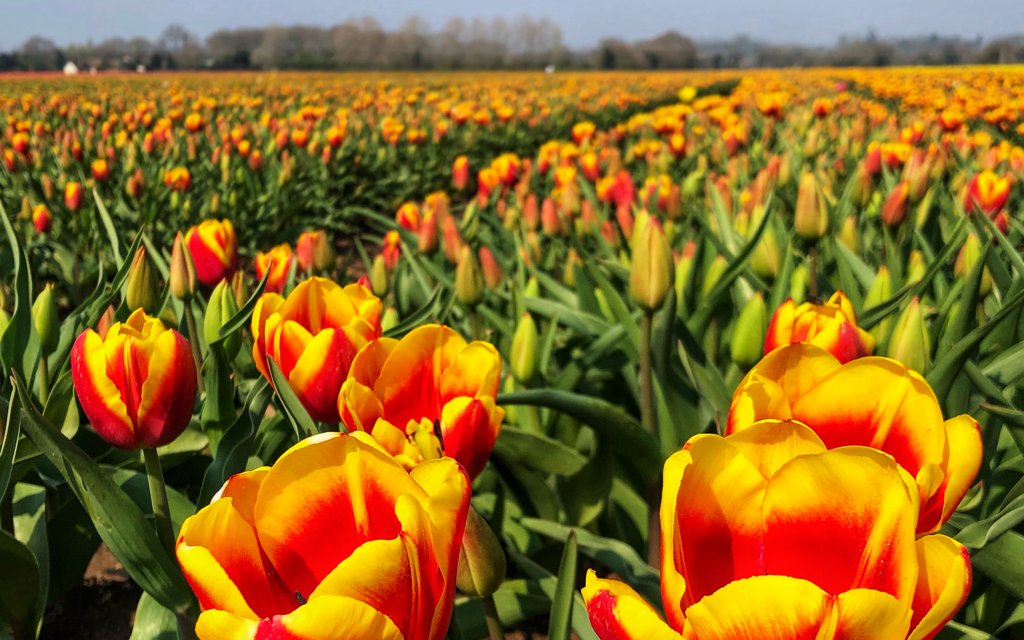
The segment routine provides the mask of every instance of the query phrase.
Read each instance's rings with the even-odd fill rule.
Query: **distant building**
[[[77,65],[71,61],[67,61],[63,68],[64,75],[75,75],[79,73],[79,69]]]

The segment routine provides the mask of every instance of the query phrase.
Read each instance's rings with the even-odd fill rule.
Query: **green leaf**
[[[993,540],[983,548],[976,551],[972,554],[972,565],[978,571],[986,575],[1016,598],[1024,600],[1024,535],[1011,531]]]
[[[494,447],[494,453],[504,459],[508,464],[528,466],[551,475],[573,475],[583,468],[587,460],[575,450],[556,440],[520,429],[512,427],[504,427]]]
[[[6,419],[0,423],[0,434],[2,438],[0,442],[0,502],[6,495],[13,472],[15,456],[21,431],[20,424],[21,420],[20,405],[16,390],[12,389],[11,397],[9,401]]]
[[[113,252],[115,263],[119,264],[124,261],[120,249],[120,245],[115,226],[109,212],[102,200],[97,189],[93,188],[93,196],[97,206],[98,212],[106,233],[109,242]]]
[[[4,569],[3,578],[0,582],[0,626],[5,622],[13,629],[27,629],[31,625],[39,591],[40,573],[34,556],[29,548],[9,533],[0,528],[0,566]]]
[[[187,612],[195,606],[192,593],[176,564],[161,545],[152,526],[143,513],[124,492],[117,487],[110,475],[85,454],[78,446],[66,438],[41,414],[31,404],[32,400],[21,379],[15,376],[11,379],[17,388],[23,407],[22,428],[58,470],[89,514],[98,533],[134,580],[164,606],[177,612]]]
[[[575,533],[570,531],[567,537],[565,547],[560,565],[556,590],[553,598],[548,630],[550,640],[569,640],[570,631],[574,601],[577,558],[577,545]]]
[[[597,398],[555,389],[541,389],[500,394],[497,399],[499,405],[531,405],[549,408],[573,416],[589,426],[602,438],[615,445],[623,455],[629,457],[636,466],[649,477],[656,477],[660,471],[662,461],[657,445],[651,435],[644,431],[637,421],[616,405]]]
[[[383,334],[387,337],[396,338],[400,338],[410,331],[420,326],[430,318],[435,316],[444,291],[443,287],[436,287],[429,300],[421,307],[397,324],[389,329]]]
[[[27,255],[22,247],[1,203],[0,204],[0,219],[3,223],[11,250],[14,263],[14,281],[13,292],[14,306],[7,329],[0,338],[0,363],[5,371],[15,369],[29,380],[35,372],[35,360],[38,350],[29,348],[33,332],[33,322],[31,314],[31,308],[33,301],[31,272]]]
[[[143,593],[136,608],[133,628],[129,640],[178,640],[179,636],[176,619],[174,613],[162,606],[147,593]]]
[[[245,470],[248,459],[255,447],[254,437],[263,415],[273,396],[269,383],[261,379],[249,393],[242,411],[233,424],[224,432],[213,459],[204,475],[198,503],[200,507],[209,503],[215,493],[220,489],[230,476]]]
[[[46,511],[46,491],[43,487],[26,483],[19,483],[15,488],[13,499],[14,531],[15,537],[27,547],[32,553],[39,571],[39,582],[35,608],[33,614],[34,628],[37,634],[41,626],[46,609],[50,577],[50,550],[48,542]]]
[[[270,372],[277,398],[281,407],[294,429],[298,441],[319,432],[316,425],[304,407],[288,381],[275,361],[271,358],[267,358],[267,364]]]
[[[269,269],[242,307],[220,328],[216,341],[211,344],[221,344],[234,333],[250,323],[252,313],[255,307],[263,293],[270,275]]]

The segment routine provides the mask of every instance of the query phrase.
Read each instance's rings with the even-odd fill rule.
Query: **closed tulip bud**
[[[135,255],[130,267],[125,286],[125,302],[130,312],[140,309],[155,314],[159,301],[157,286],[156,275],[149,261],[145,246],[140,246]]]
[[[737,321],[730,345],[732,361],[743,369],[748,369],[761,359],[765,337],[767,321],[767,310],[765,301],[761,293],[757,292],[744,307]]]
[[[898,227],[906,217],[908,208],[909,186],[905,181],[902,181],[895,185],[886,198],[882,206],[881,213],[881,219],[884,224],[891,228]]]
[[[218,339],[222,327],[237,313],[238,309],[234,295],[227,281],[223,281],[215,287],[210,296],[203,320],[203,330],[207,344],[212,343]],[[229,358],[234,358],[241,346],[241,338],[240,333],[236,331],[224,343],[224,348]]]
[[[634,302],[647,311],[652,312],[661,308],[673,283],[674,269],[669,243],[659,222],[655,217],[648,214],[640,216],[636,223],[632,240],[632,262],[630,268],[630,294]]]
[[[893,291],[892,279],[887,266],[881,265],[878,270],[868,290],[864,300],[864,309],[872,308],[891,298]],[[892,325],[892,317],[886,317],[869,330],[878,345],[884,344]]]
[[[479,259],[485,283],[488,288],[492,290],[499,288],[504,280],[504,276],[500,267],[492,251],[486,246],[481,246],[479,250]]]
[[[187,303],[194,297],[198,282],[196,270],[190,252],[186,250],[183,236],[179,230],[173,244],[168,277],[170,290],[174,297]]]
[[[438,244],[438,233],[437,216],[432,214],[427,214],[424,218],[418,231],[418,238],[417,249],[419,253],[428,255],[432,254],[437,250]]]
[[[685,244],[681,254],[675,263],[674,284],[675,292],[677,301],[681,302],[684,298],[692,271],[697,249],[697,245],[694,241],[690,240]],[[683,307],[681,303],[678,309],[682,310]]]
[[[327,270],[334,262],[333,252],[327,239],[325,231],[320,230],[302,232],[297,241],[295,252],[299,267],[303,272],[310,273],[315,271],[320,272]]]
[[[728,265],[726,258],[721,255],[717,255],[712,261],[707,268],[702,285],[701,292],[702,297],[707,298],[726,270]]]
[[[514,334],[511,347],[510,362],[513,375],[521,383],[527,383],[536,375],[537,365],[537,355],[539,340],[538,330],[535,322],[529,313],[524,313],[519,322]]]
[[[369,277],[372,291],[378,297],[383,297],[389,292],[389,274],[385,260],[383,256],[379,254],[374,259],[371,268]]]
[[[53,353],[58,346],[60,335],[60,324],[57,313],[56,305],[53,296],[53,284],[47,284],[34,302],[32,308],[32,317],[34,326],[40,341],[40,348],[44,357]]]
[[[456,585],[459,591],[471,596],[484,597],[491,595],[500,587],[506,575],[507,563],[505,554],[497,537],[486,521],[471,507],[467,513],[466,524],[459,555]]]
[[[927,223],[929,219],[937,189],[929,189],[917,205],[915,219],[914,223],[918,229],[923,228]]]
[[[852,252],[858,254],[860,245],[857,218],[853,215],[849,215],[844,219],[837,239]]]
[[[923,254],[920,250],[913,250],[908,258],[907,275],[907,284],[919,283],[923,278],[927,268]]]
[[[233,274],[230,283],[231,289],[238,307],[240,307],[245,304],[249,296],[249,292],[246,283],[244,274],[242,271],[238,271]]]
[[[965,280],[968,278],[971,272],[981,255],[981,242],[976,233],[972,232],[968,234],[966,240],[959,253],[954,266],[954,272],[956,276]],[[983,297],[988,295],[991,291],[993,282],[991,274],[988,268],[984,266],[984,271],[982,277],[979,290],[979,295]]]
[[[0,338],[2,338],[4,334],[10,323],[10,316],[6,310],[0,307]]]
[[[396,326],[399,321],[399,317],[397,311],[394,307],[387,307],[384,311],[381,317],[381,330],[385,332]]]
[[[773,280],[781,269],[782,259],[782,249],[775,231],[770,225],[764,232],[761,240],[755,248],[750,257],[750,265],[755,274],[766,279]],[[750,228],[752,233],[755,228]]]
[[[805,300],[808,282],[808,273],[804,264],[800,264],[793,268],[790,278],[790,298],[799,303]]]
[[[484,281],[480,266],[475,254],[469,246],[463,246],[459,255],[455,276],[455,291],[456,299],[462,304],[468,307],[474,307],[483,299],[484,289]]]
[[[924,373],[930,365],[930,340],[922,309],[918,298],[914,297],[908,306],[900,316],[892,332],[888,347],[888,356],[901,362],[908,367],[920,373]]]
[[[527,281],[523,291],[523,296],[526,298],[533,298],[535,299],[540,297],[539,281],[532,275]]]
[[[102,340],[105,338],[110,328],[114,325],[116,320],[114,305],[108,305],[106,309],[97,322],[96,331]]]
[[[33,225],[37,232],[43,234],[49,233],[52,227],[52,214],[45,204],[39,204],[34,207],[31,214]]]
[[[816,241],[826,233],[828,226],[828,214],[823,195],[813,173],[805,172],[801,178],[799,186],[794,219],[794,231],[803,239],[809,241]]]

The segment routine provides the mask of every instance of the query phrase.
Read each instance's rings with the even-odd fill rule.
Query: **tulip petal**
[[[817,455],[797,457],[781,468],[769,482],[762,507],[765,545],[766,573],[806,579],[832,594],[858,588],[867,588],[891,594],[902,602],[910,603],[917,577],[916,553],[913,544],[918,511],[917,490],[912,478],[886,454],[864,447],[845,447]]]
[[[227,611],[211,609],[202,612],[199,616],[195,630],[199,640],[252,640],[256,637],[259,621],[243,617]]]
[[[768,575],[749,578],[729,583],[689,608],[683,638],[692,640],[817,640],[822,626],[830,612],[831,602],[829,595],[811,582],[785,576]]]
[[[404,428],[410,420],[418,422],[421,418],[435,419],[440,417],[442,405],[440,394],[443,374],[467,343],[453,330],[442,325],[427,325],[411,331],[395,346],[374,385],[374,391],[382,401],[385,414],[389,420],[399,428]]]
[[[496,406],[493,396],[476,398],[463,396],[454,398],[443,406],[440,416],[444,453],[462,463],[470,477],[474,478],[482,472],[500,431],[504,410]]]
[[[945,486],[941,487],[935,498],[942,499],[940,519],[936,522],[921,522],[918,531],[928,531],[937,530],[955,511],[974,481],[981,467],[983,454],[983,445],[978,423],[968,415],[960,415],[944,422],[949,445],[949,456],[945,481]],[[926,520],[926,514],[922,514],[922,520]]]
[[[593,570],[589,570],[582,593],[593,629],[601,640],[678,640],[681,636],[661,619],[653,608],[628,586],[622,582],[597,578]]]
[[[390,619],[367,604],[351,598],[334,596],[324,596],[311,600],[305,605],[286,615],[264,620],[260,623],[254,640],[311,640],[346,639],[405,640],[402,634]]]
[[[258,300],[254,308],[250,325],[253,336],[253,357],[255,365],[263,376],[269,379],[269,372],[266,363],[268,341],[268,324],[270,317],[278,313],[285,299],[276,293],[264,293]],[[275,324],[279,323],[280,317],[278,314],[278,320]]]
[[[856,589],[841,594],[836,598],[837,620],[833,640],[871,640],[905,638],[910,627],[911,609],[889,594],[867,589]]]
[[[675,544],[676,532],[676,515],[674,507],[678,502],[679,488],[683,476],[686,470],[692,463],[692,457],[688,447],[670,456],[665,462],[663,472],[660,518],[661,530],[660,529],[661,587],[663,605],[668,622],[676,629],[684,628],[685,616],[682,602],[686,589],[686,582],[681,572],[683,562],[680,548]],[[701,435],[696,437],[716,437]],[[691,439],[688,445],[696,440]]]
[[[401,466],[384,453],[352,436],[326,434],[320,438],[310,439],[286,452],[267,474],[255,505],[254,514],[260,544],[286,583],[305,596],[312,593],[323,579],[358,547],[369,540],[394,539],[402,529],[394,511],[395,500],[403,493],[423,493]],[[307,443],[314,439],[315,447]]]
[[[165,446],[179,434],[178,427],[188,423],[195,404],[197,385],[197,376],[188,341],[180,334],[174,331],[165,331],[158,336],[153,344],[148,363],[148,374],[141,388],[141,402],[138,412],[138,432],[141,442],[148,447]]]
[[[104,343],[97,333],[89,329],[82,333],[77,339],[73,347],[71,357],[71,365],[75,391],[83,410],[94,428],[104,440],[115,446],[129,449],[137,447],[137,442],[134,424],[129,416],[120,391],[107,374],[107,369]]]
[[[460,350],[445,371],[440,387],[441,400],[444,404],[456,397],[463,396],[476,397],[497,395],[501,372],[501,356],[492,344],[480,341],[473,341]]]
[[[354,355],[353,345],[346,340],[341,332],[333,329],[324,329],[315,335],[305,348],[288,375],[289,382],[297,396],[314,420],[330,423],[337,423],[339,419],[337,399],[351,359]]]
[[[972,581],[970,556],[968,550],[956,541],[941,535],[929,535],[917,540],[917,553],[920,570],[917,586],[913,600],[913,630],[908,640],[931,640],[965,602],[969,593]]]

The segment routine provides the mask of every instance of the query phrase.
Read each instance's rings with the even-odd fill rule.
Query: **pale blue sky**
[[[301,23],[328,25],[369,14],[391,29],[409,15],[417,13],[437,27],[453,16],[492,18],[497,15],[512,18],[523,15],[549,18],[561,26],[568,45],[584,46],[596,43],[601,37],[648,38],[671,27],[698,39],[732,36],[741,33],[769,41],[811,44],[832,44],[840,34],[862,35],[871,27],[881,36],[937,33],[986,38],[1024,30],[1024,2],[1017,0],[776,0],[590,0],[568,3],[539,0],[490,1],[462,0],[352,2],[343,0],[0,0],[0,50],[17,47],[31,34],[46,35],[61,44],[119,36],[141,35],[153,39],[171,22],[179,22],[202,37],[222,27]]]

